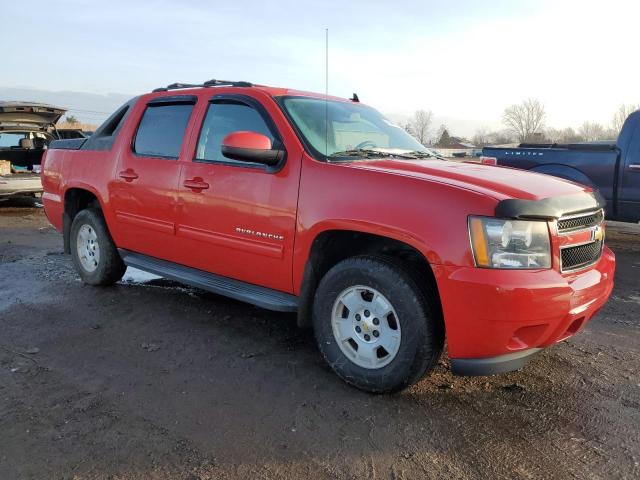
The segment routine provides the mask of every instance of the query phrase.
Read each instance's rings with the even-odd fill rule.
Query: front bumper
[[[493,357],[481,358],[464,358],[450,359],[452,372],[456,375],[467,376],[482,376],[500,374],[518,370],[528,363],[528,362],[543,349],[539,348],[533,348],[525,350]]]
[[[582,328],[606,302],[612,291],[615,266],[615,255],[605,246],[601,259],[596,264],[582,271],[564,275],[553,269],[536,271],[483,269],[471,267],[439,266],[434,268],[444,314],[449,355],[454,373],[465,375],[490,375],[519,369],[541,349],[570,337]]]

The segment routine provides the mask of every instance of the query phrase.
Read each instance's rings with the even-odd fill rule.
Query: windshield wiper
[[[351,157],[360,156],[364,157],[373,156],[389,156],[389,154],[384,152],[374,150],[366,149],[352,149],[348,150],[335,152],[329,155],[331,157]]]
[[[442,160],[450,160],[438,153],[433,151],[431,152],[417,151],[413,151],[408,154],[416,156],[414,157],[417,158],[421,159],[428,158],[432,158]]]
[[[412,152],[407,152],[407,155],[410,155],[416,158],[440,158],[437,154],[421,151],[410,151]]]
[[[416,156],[411,153],[403,153],[387,152],[379,150],[371,149],[353,149],[344,151],[334,152],[328,156],[332,158],[349,157],[371,158],[369,157],[388,157],[411,158],[416,158]]]

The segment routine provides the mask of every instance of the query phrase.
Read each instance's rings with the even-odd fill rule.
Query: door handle
[[[138,178],[139,176],[133,169],[129,168],[127,169],[119,172],[119,177],[125,179],[125,181],[130,182]]]
[[[199,192],[209,188],[209,184],[205,182],[202,178],[196,176],[195,178],[184,181],[183,185],[188,188],[195,192]]]
[[[630,170],[633,170],[640,171],[640,164],[630,164],[629,167]]]

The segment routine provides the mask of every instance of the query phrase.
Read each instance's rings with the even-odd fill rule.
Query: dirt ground
[[[371,396],[345,385],[322,363],[310,332],[296,330],[294,316],[273,313],[163,280],[123,282],[112,288],[91,288],[80,283],[62,249],[61,236],[50,227],[41,209],[15,202],[0,207],[0,479],[259,479],[570,478],[640,478],[640,228],[616,225],[608,227],[608,242],[618,256],[615,293],[605,309],[579,335],[544,352],[520,372],[495,377],[465,378],[451,376],[444,357],[433,374],[408,391],[392,396]]]

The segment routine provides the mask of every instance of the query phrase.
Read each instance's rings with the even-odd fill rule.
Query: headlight
[[[506,269],[538,269],[551,267],[551,257],[549,233],[547,223],[543,221],[530,221],[508,220],[486,217],[469,217],[469,230],[473,254],[478,267]]]

